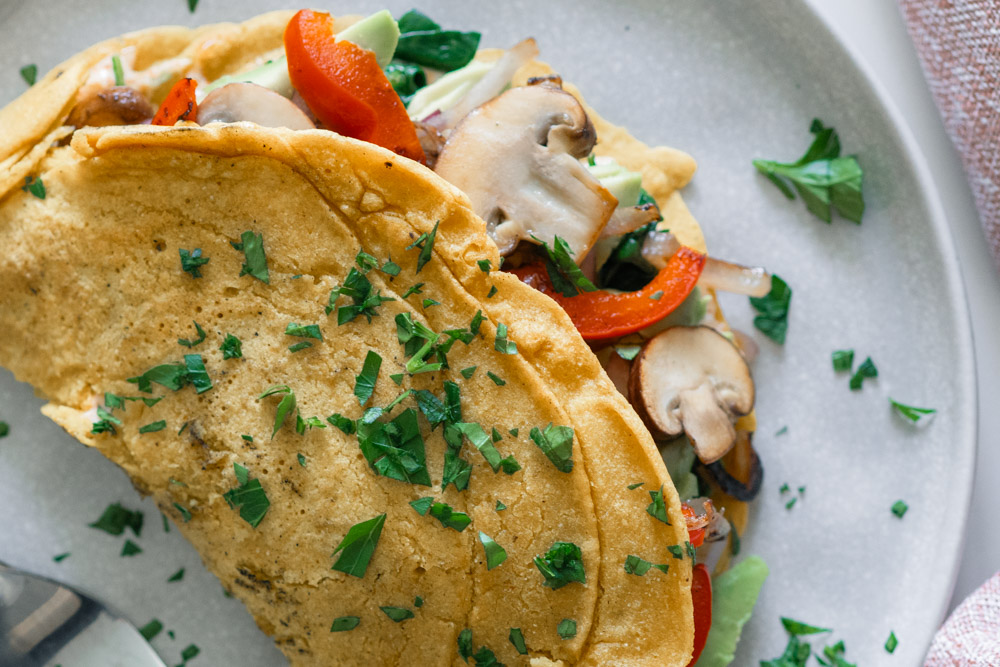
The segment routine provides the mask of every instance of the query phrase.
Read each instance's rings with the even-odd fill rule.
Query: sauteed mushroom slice
[[[685,432],[700,460],[706,464],[715,462],[728,452],[736,442],[735,421],[752,410],[754,402],[754,385],[748,365],[736,347],[717,331],[709,327],[677,327],[667,329],[650,340],[634,363],[629,378],[630,398],[637,411],[654,435],[673,438]]]
[[[85,126],[96,127],[139,124],[148,122],[154,115],[156,110],[144,96],[133,88],[126,86],[114,86],[96,92],[78,102],[69,115],[66,124],[80,128]]]
[[[231,122],[248,121],[264,127],[283,127],[294,130],[314,129],[315,125],[296,104],[283,96],[257,84],[241,82],[228,84],[210,92],[198,106],[198,123],[204,125],[213,122]]]
[[[486,221],[488,231],[504,255],[512,252],[520,241],[534,241],[533,237],[552,245],[556,234],[566,241],[579,263],[598,238],[617,205],[616,199],[578,160],[590,153],[596,140],[596,133],[580,101],[549,81],[535,85],[513,88],[468,114],[453,131],[438,158],[435,171],[465,192],[469,197],[477,214]]]

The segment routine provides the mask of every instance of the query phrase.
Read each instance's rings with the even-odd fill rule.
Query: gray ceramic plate
[[[545,59],[583,90],[592,104],[648,142],[674,145],[693,154],[701,166],[686,195],[716,257],[763,265],[783,276],[795,291],[787,345],[779,347],[757,335],[763,351],[756,363],[760,428],[755,442],[765,463],[766,479],[742,551],[762,555],[772,571],[739,650],[738,665],[779,655],[786,641],[778,616],[785,615],[834,629],[832,637],[846,640],[850,661],[868,665],[885,663],[883,644],[892,629],[899,638],[895,664],[916,664],[922,657],[947,604],[959,554],[970,492],[975,441],[975,383],[967,312],[952,242],[932,184],[900,116],[808,7],[796,0],[759,0],[738,2],[508,2],[489,4],[425,1],[422,9],[452,25],[483,31],[485,45],[506,46],[529,34],[538,38]],[[84,586],[125,611],[138,624],[158,616],[177,636],[153,641],[169,664],[192,641],[203,649],[196,665],[279,665],[283,660],[237,601],[228,598],[176,531],[165,535],[153,503],[140,501],[123,473],[39,415],[41,402],[4,372],[0,376],[0,417],[12,423],[12,433],[0,446],[0,558]],[[185,0],[92,0],[83,13],[69,0],[0,3],[0,100],[7,101],[24,89],[16,70],[31,61],[45,69],[94,42],[128,30],[164,23],[189,24],[242,19],[274,6],[262,0],[202,0],[195,16],[188,14]],[[857,153],[866,171],[867,212],[861,227],[839,220],[828,226],[810,216],[799,202],[788,202],[750,166],[752,157],[798,158],[809,141],[808,124],[815,115],[839,129],[847,152]],[[141,556],[118,558],[119,541],[85,527],[113,500],[148,511]],[[880,376],[859,392],[848,391],[846,376],[831,371],[830,352],[853,347],[860,360],[872,356]],[[918,431],[891,413],[886,397],[940,410],[935,422]],[[752,332],[752,313],[744,297],[724,299],[733,325]],[[329,7],[334,12],[367,12],[383,5],[362,0]],[[781,484],[807,488],[793,509],[785,510]],[[911,505],[903,521],[888,509],[899,498]],[[165,581],[180,567],[187,568],[183,582]],[[398,15],[410,4],[393,0],[389,7]],[[73,555],[56,565],[51,556],[68,551]]]

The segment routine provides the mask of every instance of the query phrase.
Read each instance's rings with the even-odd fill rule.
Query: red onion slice
[[[763,297],[771,290],[771,276],[763,267],[749,267],[709,257],[706,262],[698,284],[704,287],[754,297]]]

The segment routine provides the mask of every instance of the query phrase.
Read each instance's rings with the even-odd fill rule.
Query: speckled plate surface
[[[787,345],[779,347],[754,332],[762,351],[755,364],[760,428],[755,442],[767,472],[741,552],[760,554],[772,570],[740,647],[737,665],[780,655],[786,640],[778,618],[781,614],[834,629],[830,639],[845,639],[850,660],[867,666],[888,661],[883,645],[891,629],[901,641],[892,660],[901,666],[919,663],[944,612],[956,570],[971,487],[975,444],[975,383],[968,315],[947,221],[905,124],[821,21],[799,0],[746,0],[736,3],[670,1],[469,3],[425,1],[420,8],[451,26],[482,30],[484,46],[509,46],[525,35],[537,37],[544,59],[583,90],[591,104],[647,142],[673,145],[694,154],[700,169],[685,193],[716,257],[765,266],[782,276],[794,290]],[[164,533],[154,504],[140,499],[122,472],[39,415],[40,400],[3,370],[0,374],[0,418],[11,423],[11,433],[0,445],[0,558],[94,591],[140,625],[157,616],[177,637],[159,636],[153,644],[171,665],[190,642],[203,650],[195,665],[284,665],[283,659],[237,601],[229,599],[177,532]],[[255,0],[203,0],[193,16],[184,1],[92,0],[84,13],[72,0],[0,1],[0,104],[14,98],[24,88],[17,69],[33,61],[45,70],[94,42],[133,29],[168,23],[191,25],[246,17],[281,5]],[[810,141],[809,122],[816,115],[839,130],[846,152],[856,153],[866,172],[867,211],[861,227],[838,219],[828,226],[812,217],[799,202],[789,202],[749,164],[753,157],[796,159]],[[119,558],[120,541],[86,527],[114,500],[147,511],[139,557]],[[830,352],[854,347],[858,361],[871,355],[880,377],[855,393],[831,367]],[[940,410],[928,428],[916,429],[890,412],[887,397]],[[752,312],[745,298],[723,297],[732,325],[751,332]],[[362,0],[328,5],[334,13],[366,13],[384,5]],[[778,489],[783,483],[807,489],[790,511]],[[903,521],[888,508],[900,498],[911,506]],[[182,582],[166,583],[181,566],[187,570]],[[391,1],[388,5],[398,16],[410,3]],[[51,557],[66,551],[73,554],[57,565]]]

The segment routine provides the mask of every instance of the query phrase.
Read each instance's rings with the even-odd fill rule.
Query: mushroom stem
[[[692,445],[704,463],[712,463],[725,455],[735,442],[735,428],[728,413],[722,409],[712,386],[706,383],[692,390],[679,392],[679,403],[681,412],[684,416],[685,431]]]

